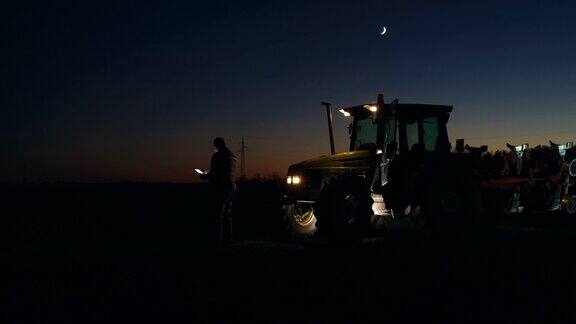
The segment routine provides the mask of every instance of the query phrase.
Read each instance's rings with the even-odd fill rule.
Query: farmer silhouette
[[[216,222],[215,227],[219,250],[221,250],[230,243],[233,237],[231,208],[235,192],[236,192],[235,175],[236,157],[227,147],[223,138],[218,137],[214,139],[213,144],[215,153],[212,156],[210,164],[210,171],[208,175],[212,197],[213,207],[213,213]]]

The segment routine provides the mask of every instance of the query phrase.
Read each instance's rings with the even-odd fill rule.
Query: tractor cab
[[[446,125],[452,110],[452,106],[419,104],[399,104],[397,100],[385,105],[380,97],[377,103],[366,104],[340,109],[341,113],[346,117],[353,117],[348,127],[350,138],[350,151],[373,150],[378,154],[383,153],[388,160],[397,155],[407,155],[431,153],[450,153],[450,144]]]
[[[390,157],[399,153],[420,152],[450,152],[450,145],[446,126],[452,106],[419,104],[400,104],[396,100],[389,104],[373,103],[343,108],[339,110],[345,117],[352,117],[348,129],[350,140],[349,151],[374,150],[381,153],[387,150]]]

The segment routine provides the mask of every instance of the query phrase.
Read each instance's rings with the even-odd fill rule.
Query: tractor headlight
[[[288,185],[297,185],[301,183],[301,177],[299,176],[288,176],[286,180]]]
[[[364,108],[368,109],[369,111],[374,113],[378,111],[378,107],[375,105],[364,105]]]

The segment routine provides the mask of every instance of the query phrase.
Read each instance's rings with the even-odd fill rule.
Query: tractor
[[[453,108],[445,105],[411,104],[399,103],[397,99],[389,103],[385,103],[382,95],[378,95],[376,102],[343,108],[338,111],[345,117],[351,119],[348,129],[350,137],[349,151],[335,154],[332,130],[332,117],[330,105],[326,103],[331,147],[331,155],[308,160],[289,166],[286,182],[287,190],[284,199],[284,216],[291,233],[300,236],[309,236],[316,233],[329,240],[354,240],[373,229],[376,219],[401,221],[418,229],[459,228],[472,228],[479,222],[482,208],[480,180],[476,171],[470,154],[452,152],[447,129],[447,123]]]

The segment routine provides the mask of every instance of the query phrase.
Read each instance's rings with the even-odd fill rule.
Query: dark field
[[[67,323],[144,322],[238,322],[242,321],[297,322],[365,322],[369,320],[403,322],[575,322],[576,316],[576,222],[556,215],[541,215],[506,219],[481,232],[464,235],[452,234],[430,237],[408,232],[399,232],[364,239],[358,246],[333,247],[319,242],[295,242],[284,234],[277,207],[281,194],[275,183],[244,183],[239,192],[243,202],[237,206],[238,243],[221,254],[213,253],[211,247],[206,188],[202,185],[134,184],[6,186],[2,188],[1,223],[1,322]]]

